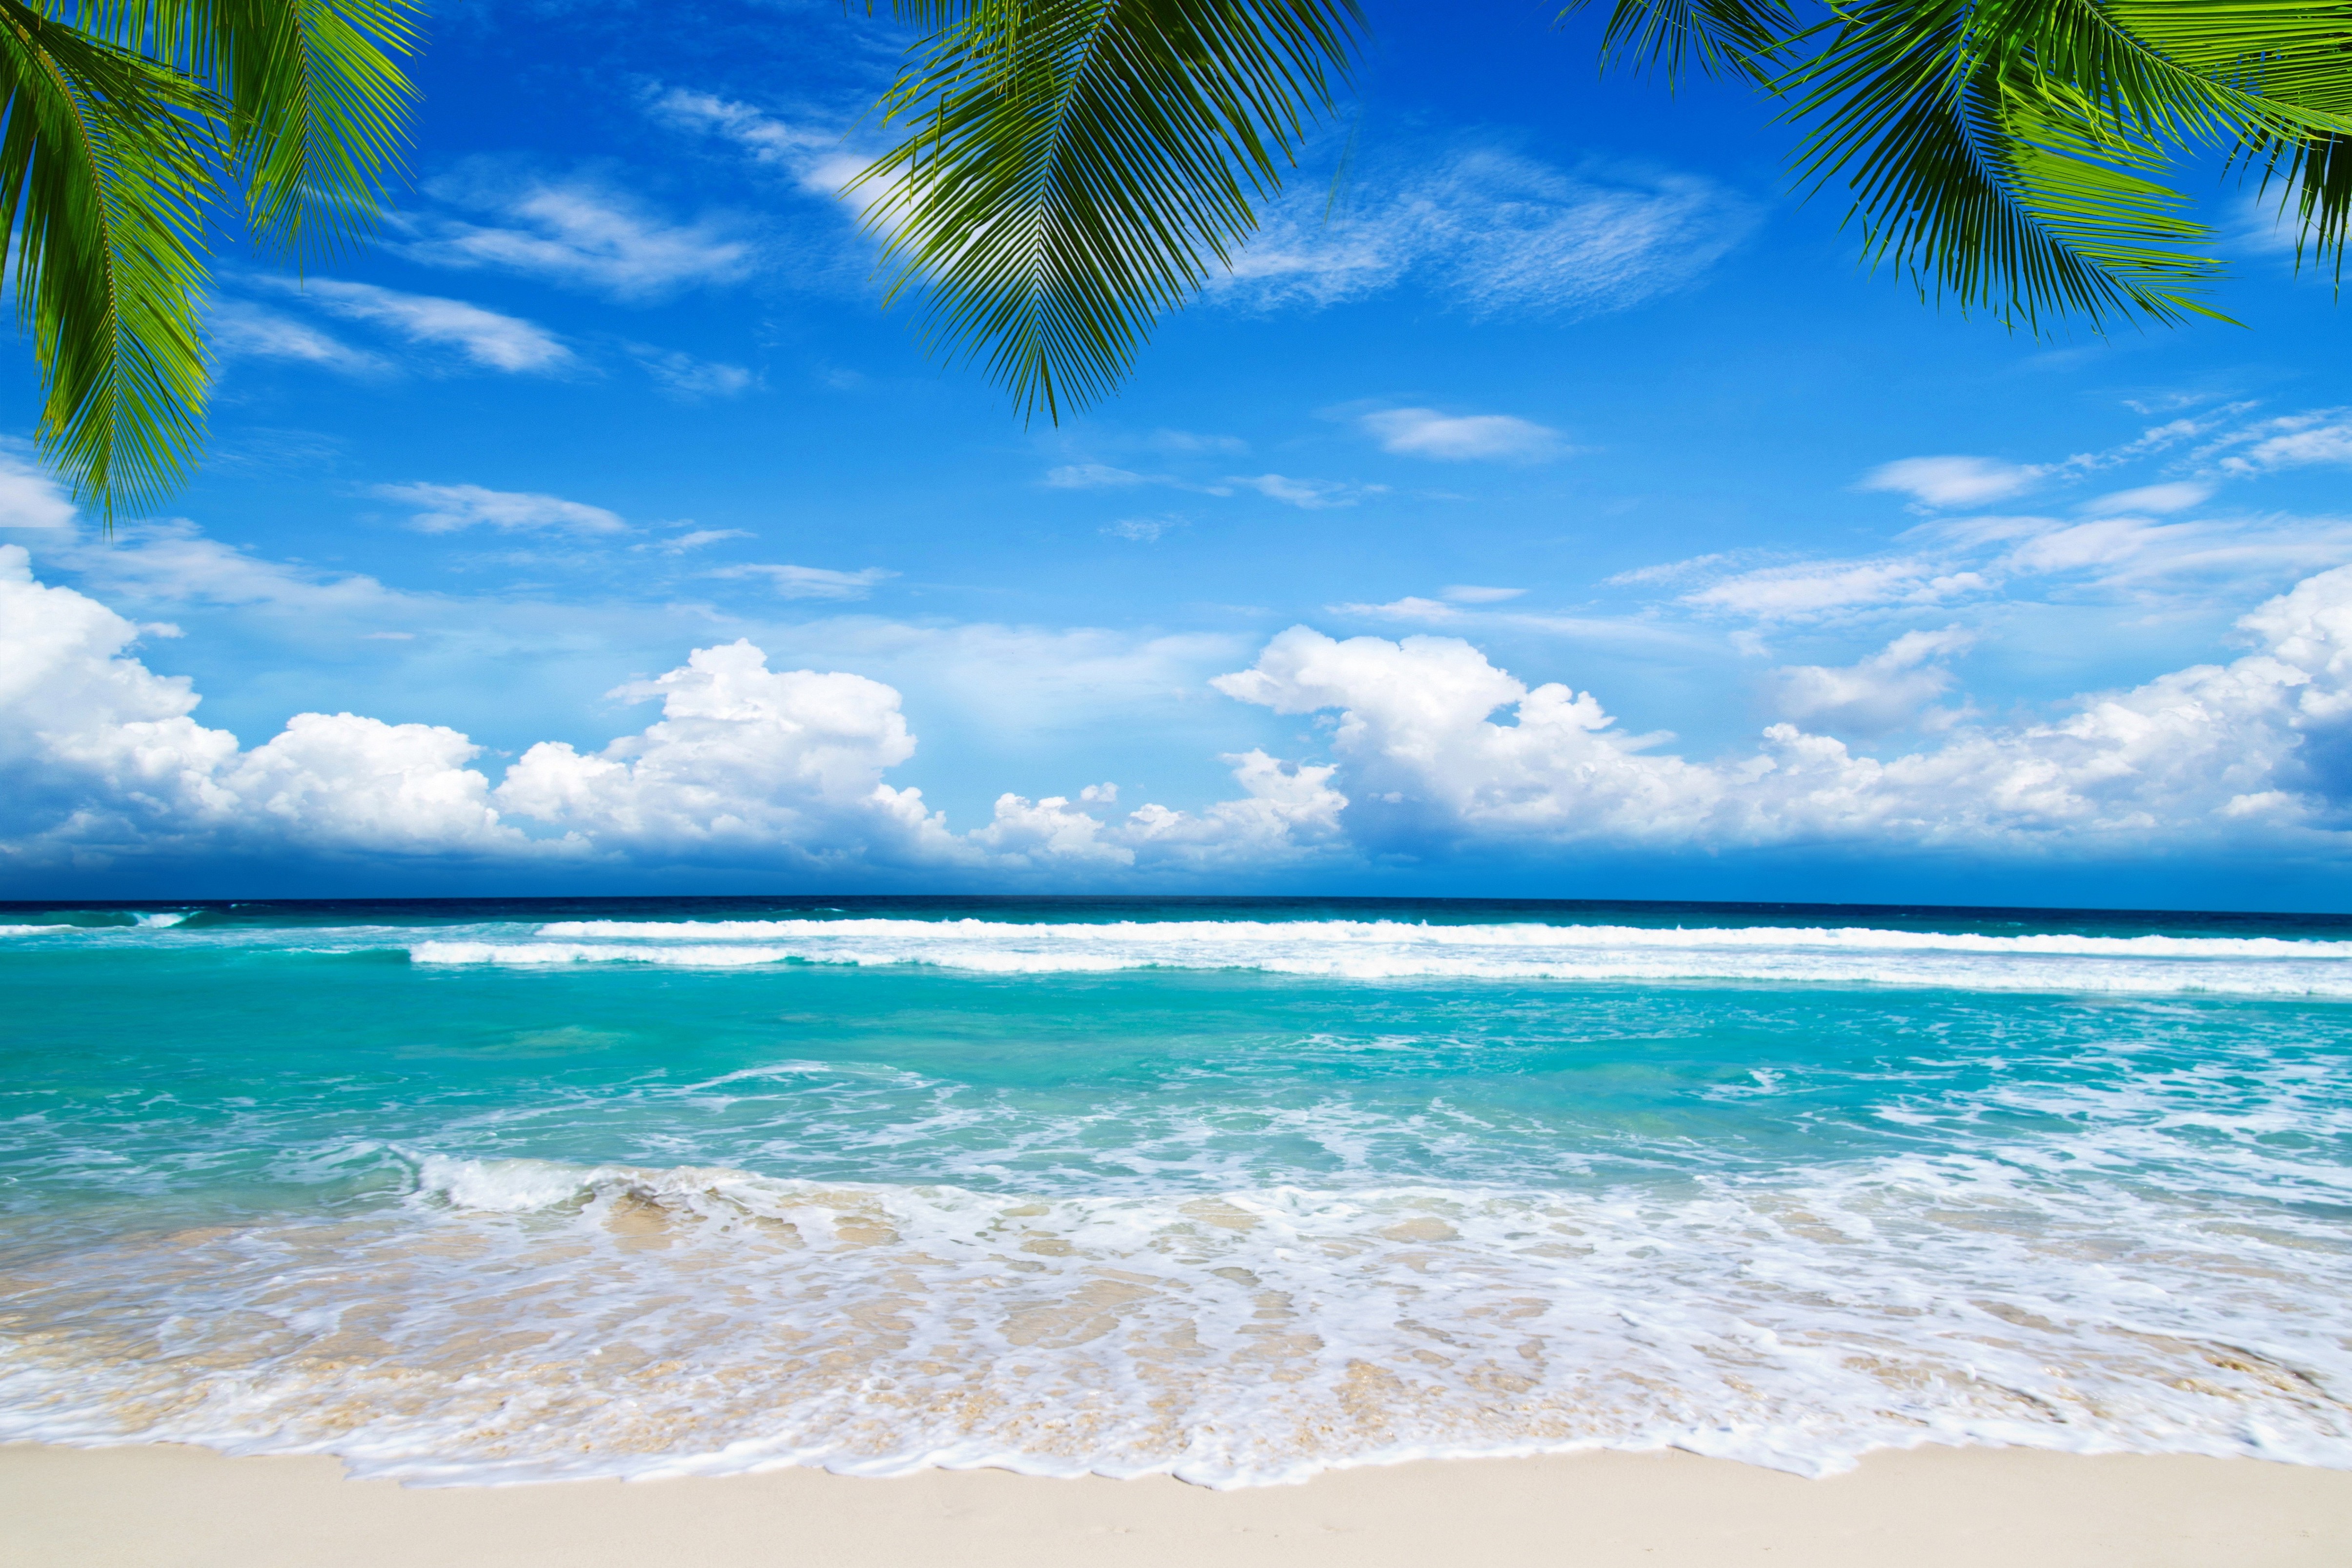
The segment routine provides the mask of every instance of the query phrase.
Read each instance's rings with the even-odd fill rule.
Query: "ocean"
[[[1940,1442],[2245,1456],[2352,1468],[2352,918],[1931,909],[1398,900],[775,898],[0,906],[0,1438],[338,1455],[355,1474],[443,1484],[737,1472],[793,1463],[877,1476],[938,1465],[1257,1485],[1404,1458],[1677,1447],[1812,1475],[1876,1448]]]

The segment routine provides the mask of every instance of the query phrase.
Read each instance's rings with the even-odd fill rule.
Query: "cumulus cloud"
[[[1150,803],[1118,816],[1116,791],[1097,784],[1075,795],[1001,796],[989,822],[960,835],[913,790],[889,782],[917,745],[895,689],[860,674],[774,669],[750,641],[696,649],[682,667],[614,694],[662,704],[654,721],[593,752],[552,741],[530,747],[495,784],[471,740],[446,727],[310,712],[253,749],[197,721],[191,682],[152,672],[132,651],[140,629],[91,597],[35,580],[23,547],[0,546],[0,856],[17,865],[145,853],[310,852],[551,862],[964,869],[1046,879],[1167,875],[1466,849],[1524,854],[1572,846],[1708,850],[1784,843],[1951,847],[1988,853],[2137,853],[2148,843],[2339,854],[2352,846],[2352,566],[2314,575],[2242,619],[2252,652],[2073,701],[2044,721],[1990,725],[1956,712],[1936,743],[1885,758],[1866,755],[1814,726],[1883,722],[1932,694],[1905,678],[1939,669],[1965,646],[1957,629],[1909,634],[1855,667],[1782,670],[1802,720],[1772,724],[1753,751],[1707,762],[1673,753],[1664,736],[1629,734],[1595,695],[1556,683],[1529,686],[1456,637],[1345,639],[1295,626],[1213,686],[1230,697],[1287,715],[1330,715],[1328,760],[1289,763],[1259,749],[1227,755],[1241,793],[1194,813]]]
[[[709,846],[786,844],[802,858],[863,858],[879,842],[895,853],[948,838],[940,820],[924,810],[919,790],[893,790],[880,776],[915,752],[895,689],[856,675],[770,671],[761,648],[741,642],[695,651],[682,668],[614,691],[614,697],[663,701],[662,717],[645,731],[583,756],[567,742],[541,742],[525,752],[499,787],[496,799],[504,809],[592,837],[599,846],[677,854]]]
[[[0,791],[13,802],[0,858],[21,861],[51,852],[136,851],[265,842],[299,847],[451,855],[518,848],[524,841],[488,808],[487,778],[465,765],[478,752],[464,737],[443,728],[340,715],[301,714],[268,743],[245,753],[230,732],[203,727],[190,716],[199,701],[186,678],[158,677],[127,654],[140,629],[87,595],[36,582],[22,547],[0,545]]]
[[[376,486],[372,493],[419,509],[410,521],[420,531],[440,534],[481,525],[509,531],[561,528],[582,533],[627,532],[627,525],[618,515],[605,509],[535,492],[504,492],[473,485],[410,484]]]
[[[1709,182],[1686,175],[1590,170],[1572,174],[1508,153],[1490,150],[1462,153],[1402,180],[1374,179],[1356,194],[1352,213],[1330,218],[1324,194],[1304,188],[1275,205],[1256,239],[1235,258],[1233,272],[1212,282],[1212,293],[1252,308],[1333,304],[1419,279],[1480,314],[1528,313],[1574,317],[1627,307],[1691,283],[1743,238],[1756,221],[1752,207]]]
[[[413,342],[455,348],[473,363],[505,372],[549,374],[569,368],[577,363],[572,353],[555,335],[529,321],[495,312],[461,300],[405,293],[357,282],[314,279],[299,281],[260,278],[255,281],[297,292],[319,309],[344,318],[376,324]]]
[[[1535,462],[1559,457],[1563,449],[1557,431],[1516,416],[1498,415],[1449,416],[1427,408],[1411,407],[1378,411],[1361,416],[1359,422],[1387,451],[1453,461],[1483,459]]]
[[[1367,850],[1448,844],[1722,847],[1807,841],[1976,847],[2011,851],[2119,852],[2141,847],[2158,830],[2172,843],[2231,840],[2256,829],[2342,850],[2352,802],[2352,567],[2309,578],[2241,622],[2260,649],[2229,664],[2187,668],[2128,690],[2077,699],[2058,720],[2008,727],[1955,727],[1941,745],[1882,761],[1788,721],[1770,726],[1757,752],[1706,764],[1659,751],[1661,737],[1627,735],[1594,697],[1556,683],[1528,688],[1456,637],[1334,639],[1301,626],[1275,637],[1253,668],[1218,679],[1221,690],[1286,714],[1338,713],[1332,743],[1351,837]],[[1947,632],[1879,658],[1916,668],[1957,650]]]
[[[770,670],[764,652],[747,641],[694,650],[684,666],[612,694],[663,705],[655,721],[592,752],[553,741],[529,747],[494,786],[470,739],[444,726],[385,723],[355,714],[298,713],[278,734],[253,749],[191,717],[200,700],[187,678],[155,675],[132,651],[141,629],[89,596],[36,580],[25,549],[0,545],[0,865],[87,863],[96,855],[308,852],[547,863],[709,861],[815,869],[887,867],[1081,874],[1108,868],[1259,866],[1314,852],[1331,839],[1345,799],[1328,787],[1329,768],[1286,766],[1257,752],[1229,758],[1244,794],[1193,815],[1150,804],[1115,821],[1090,816],[1117,800],[1108,786],[1034,802],[1007,796],[990,825],[958,837],[913,789],[893,787],[883,775],[912,756],[916,745],[894,688],[856,674]]]
[[[1952,687],[1955,678],[1944,661],[1967,650],[1975,641],[1973,634],[1956,626],[1937,630],[1906,632],[1875,654],[1845,667],[1792,666],[1778,669],[1767,686],[1780,716],[1817,732],[1874,738],[1914,724]]]
[[[1926,505],[1941,508],[1971,506],[2016,495],[2033,487],[2049,470],[1980,457],[1943,456],[1905,458],[1879,466],[1860,482],[1863,489],[1896,491],[1909,494]]]
[[[510,180],[478,172],[431,183],[426,190],[448,204],[496,216],[501,222],[478,223],[444,216],[417,222],[418,236],[400,247],[412,260],[451,268],[493,268],[541,276],[627,300],[647,299],[689,284],[731,282],[750,275],[756,263],[755,248],[718,218],[677,225],[650,211],[642,202],[585,180]]]

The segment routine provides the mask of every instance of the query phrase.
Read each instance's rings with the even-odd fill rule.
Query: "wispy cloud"
[[[1255,476],[1227,476],[1226,484],[1251,489],[1269,499],[1303,509],[1317,510],[1352,506],[1363,499],[1386,493],[1388,486],[1293,478],[1275,472]]]
[[[1157,486],[1222,497],[1233,494],[1231,484],[1196,483],[1172,475],[1139,472],[1099,462],[1082,462],[1057,466],[1048,470],[1042,482],[1047,489],[1124,489],[1144,486]]]
[[[352,376],[381,376],[391,373],[394,367],[381,355],[350,345],[324,331],[286,315],[244,300],[222,300],[215,303],[210,322],[212,346],[225,358],[265,358],[307,363]]]
[[[479,171],[431,183],[427,192],[449,205],[498,219],[485,224],[439,214],[410,221],[415,236],[399,247],[411,260],[454,268],[493,268],[541,276],[627,300],[649,298],[689,284],[738,281],[755,269],[755,247],[723,220],[709,218],[686,225],[668,221],[638,201],[584,179],[517,181]]]
[[[635,551],[675,555],[688,552],[730,539],[757,537],[751,531],[738,529],[693,530],[667,539],[652,541],[630,547]]]
[[[835,600],[866,598],[876,584],[898,574],[877,567],[850,573],[787,563],[744,563],[715,569],[706,575],[724,579],[763,579],[782,597]]]
[[[2111,493],[2084,504],[2076,510],[2105,516],[2140,512],[2170,513],[2198,506],[2213,496],[2215,486],[2200,481],[2173,481],[2145,486]]]
[[[509,373],[554,373],[577,363],[572,351],[554,334],[529,321],[491,311],[462,300],[404,293],[367,284],[332,279],[254,279],[286,289],[331,314],[383,327],[412,342],[455,348],[474,363]]]
[[[1867,490],[1888,490],[1909,494],[1926,505],[1940,508],[1969,506],[2011,497],[2031,489],[2051,471],[2047,467],[2021,465],[1981,457],[1939,456],[1905,458],[1881,465],[1864,479],[1858,488]]]
[[[1483,605],[1507,601],[1524,595],[1528,590],[1522,588],[1465,584],[1448,585],[1442,590],[1442,597],[1447,601],[1458,604]]]
[[[1753,206],[1708,181],[1683,174],[1591,169],[1572,174],[1508,153],[1486,149],[1456,155],[1427,172],[1394,180],[1372,180],[1356,195],[1353,214],[1329,218],[1326,194],[1305,187],[1276,206],[1257,239],[1236,258],[1233,272],[1213,281],[1212,290],[1244,306],[1328,305],[1419,279],[1481,314],[1524,313],[1576,316],[1624,308],[1691,283],[1747,235],[1757,218]]]
[[[1373,411],[1359,416],[1359,425],[1390,452],[1454,461],[1485,459],[1538,463],[1562,455],[1566,450],[1557,431],[1520,417],[1504,415],[1449,416],[1421,406]]]
[[[2245,449],[2220,459],[2219,473],[2230,478],[2250,478],[2278,469],[2315,465],[2352,465],[2352,410],[2336,407],[2263,421],[2232,435],[2216,446],[2242,444]]]
[[[1058,466],[1047,471],[1043,482],[1049,489],[1087,489],[1117,488],[1172,482],[1163,476],[1150,476],[1100,463],[1088,462]]]
[[[758,385],[760,378],[749,368],[720,362],[704,361],[679,351],[634,344],[628,348],[632,356],[672,397],[689,402],[707,398],[737,396]]]
[[[627,525],[618,515],[605,509],[541,493],[499,491],[471,484],[451,485],[415,483],[374,487],[373,494],[419,509],[410,521],[420,531],[441,534],[482,525],[508,532],[559,528],[583,533],[627,532]]]
[[[60,531],[72,529],[78,519],[78,509],[63,489],[48,473],[0,449],[0,529]]]
[[[1693,608],[1765,621],[1811,619],[1840,611],[1939,605],[1985,591],[1990,584],[1979,572],[1949,569],[1945,563],[1918,557],[1863,561],[1819,561],[1763,568],[1738,574],[1683,595],[1680,602]]]

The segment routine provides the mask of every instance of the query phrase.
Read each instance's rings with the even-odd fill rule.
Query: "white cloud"
[[[1847,667],[1796,666],[1779,668],[1768,685],[1780,716],[1818,732],[1874,737],[1909,726],[1950,689],[1955,678],[1942,661],[1966,651],[1975,641],[1973,635],[1958,627],[1906,633],[1872,656]]]
[[[1411,407],[1373,412],[1361,416],[1359,423],[1389,451],[1446,460],[1495,459],[1518,461],[1541,461],[1562,455],[1558,431],[1516,416],[1498,415],[1448,416],[1428,408]]]
[[[495,793],[500,808],[590,837],[604,849],[647,849],[674,856],[705,847],[789,846],[794,859],[865,858],[878,847],[890,856],[949,846],[945,828],[922,805],[919,790],[893,790],[880,776],[915,751],[895,689],[856,675],[770,671],[761,649],[740,642],[695,651],[684,668],[614,692],[618,698],[662,700],[662,717],[640,734],[617,740],[599,752],[583,755],[567,742],[541,742],[524,752]]]
[[[410,484],[376,486],[371,493],[419,508],[411,523],[421,531],[436,533],[454,531],[475,526],[488,526],[505,531],[562,528],[583,533],[627,532],[627,523],[609,510],[540,493],[499,491],[473,485]]]
[[[1386,493],[1388,487],[1313,479],[1294,479],[1275,472],[1257,476],[1227,476],[1225,483],[1255,490],[1266,498],[1309,510],[1352,506],[1364,498]]]
[[[346,627],[370,620],[405,619],[436,602],[386,588],[375,579],[362,574],[332,575],[262,559],[202,534],[191,522],[173,521],[124,527],[105,542],[86,542],[58,555],[100,591],[121,592],[150,602],[244,606],[259,613],[295,616],[325,626]]]
[[[1140,485],[1170,482],[1162,478],[1145,475],[1099,463],[1089,462],[1059,466],[1049,470],[1043,480],[1047,488],[1070,489],[1125,488]]]
[[[757,537],[751,531],[738,529],[695,530],[666,539],[649,542],[631,547],[634,551],[644,552],[649,551],[666,554],[679,554],[699,549],[710,544],[730,539]]]
[[[1418,595],[1406,595],[1396,600],[1381,603],[1342,603],[1327,606],[1332,614],[1417,624],[1443,624],[1463,620],[1464,612],[1452,604]]]
[[[749,368],[723,363],[699,360],[682,352],[634,344],[630,351],[642,367],[672,395],[687,402],[709,397],[732,397],[754,388],[760,379]]]
[[[2221,473],[2231,478],[2249,478],[2281,468],[2324,464],[2352,464],[2352,420],[2343,409],[2326,409],[2263,421],[2231,438],[2247,444],[2245,452],[2223,458],[2218,466]]]
[[[877,567],[852,573],[784,563],[742,563],[717,569],[708,574],[711,577],[734,579],[764,578],[781,597],[842,600],[865,598],[877,584],[897,574]]]
[[[1101,531],[1104,534],[1140,543],[1154,542],[1172,529],[1182,526],[1182,519],[1174,517],[1137,518],[1120,520],[1106,526]]]
[[[1442,597],[1450,603],[1479,605],[1498,603],[1522,596],[1528,591],[1522,588],[1456,584],[1447,586],[1441,591]]]
[[[267,745],[241,753],[233,734],[202,726],[189,716],[199,701],[186,679],[158,677],[126,654],[139,629],[91,598],[34,581],[22,547],[0,546],[0,777],[13,804],[0,860],[38,858],[44,849],[150,849],[254,842],[446,855],[519,847],[521,836],[500,826],[487,803],[488,780],[462,765],[477,753],[466,738],[446,729],[336,715],[301,714]]]
[[[529,860],[980,869],[1019,879],[1147,876],[1472,848],[1523,853],[1568,845],[1710,849],[1789,842],[1941,846],[1990,853],[2141,854],[2147,845],[2340,854],[2352,846],[2352,567],[2314,575],[2241,621],[2254,649],[2231,662],[2186,667],[2130,689],[2079,697],[2048,721],[1989,726],[1955,713],[1937,743],[1880,760],[1794,722],[1772,725],[1757,749],[1710,763],[1671,754],[1663,737],[1627,735],[1596,697],[1557,684],[1528,686],[1454,637],[1335,639],[1301,626],[1282,634],[1216,689],[1283,714],[1334,714],[1328,761],[1291,763],[1257,750],[1228,755],[1242,795],[1191,814],[1151,803],[1115,818],[1116,791],[1001,799],[990,823],[963,836],[887,775],[916,749],[895,689],[859,674],[773,669],[749,641],[696,650],[682,667],[614,694],[662,702],[656,721],[593,752],[551,741],[530,748],[494,786],[471,740],[446,727],[310,712],[251,751],[192,718],[199,700],[186,679],[158,676],[131,653],[139,628],[91,597],[35,581],[21,546],[0,549],[0,857],[16,865],[147,853],[361,853]],[[1858,667],[1784,671],[1814,722],[1893,722],[1903,705],[1932,697],[1901,681],[1959,653],[1964,635],[1949,628],[1902,637]]]
[[[1248,450],[1248,443],[1237,437],[1193,432],[1170,428],[1154,430],[1144,443],[1155,450],[1186,454],[1239,455]]]
[[[637,200],[583,180],[509,182],[488,174],[435,181],[427,191],[459,205],[496,213],[505,223],[487,226],[446,217],[425,221],[421,236],[400,247],[410,258],[430,265],[461,268],[488,267],[542,276],[630,300],[655,296],[686,284],[734,282],[751,274],[757,260],[753,247],[715,218],[680,226],[651,214]]]
[[[1236,257],[1232,273],[1213,282],[1212,290],[1247,306],[1326,305],[1384,289],[1416,277],[1481,313],[1585,314],[1624,308],[1689,284],[1745,237],[1756,219],[1752,207],[1711,183],[1685,175],[1590,171],[1573,175],[1512,153],[1486,151],[1463,154],[1402,181],[1378,181],[1356,195],[1357,216],[1329,216],[1328,193],[1302,185],[1271,210],[1258,237]]]
[[[646,101],[647,110],[657,121],[677,129],[717,136],[733,143],[757,162],[782,165],[798,172],[840,150],[841,136],[775,118],[747,104],[681,88],[672,88],[651,95]]]
[[[305,323],[245,301],[226,300],[215,302],[209,323],[210,342],[224,358],[247,357],[289,360],[311,363],[349,375],[377,376],[388,374],[394,367],[378,354],[354,347]]]
[[[1738,574],[1682,596],[1682,603],[1705,611],[1725,612],[1762,620],[1794,620],[1813,618],[1838,612],[1938,604],[1982,591],[1990,584],[1975,571],[1949,571],[1941,563],[1915,557],[1865,562],[1821,562],[1762,568]]]
[[[1938,507],[1971,506],[2021,493],[2034,485],[2050,470],[1979,457],[1946,456],[1906,458],[1879,466],[1862,480],[1859,489],[1906,492],[1928,506]]]
[[[553,334],[528,321],[494,312],[461,300],[404,293],[356,282],[313,279],[304,280],[257,279],[293,290],[329,313],[383,326],[411,342],[455,347],[476,363],[509,373],[553,373],[576,363],[572,352]]]
[[[1229,695],[1288,714],[1338,712],[1332,742],[1351,837],[1366,851],[1479,843],[1517,847],[1579,843],[1714,847],[1800,841],[1963,846],[2018,852],[2139,853],[2158,831],[2168,846],[2235,841],[2251,831],[2341,852],[2352,817],[2352,567],[2311,577],[2241,622],[2262,647],[2232,663],[2186,668],[2129,690],[2079,698],[2056,721],[2000,728],[1956,727],[1940,745],[1881,762],[1790,722],[1770,726],[1756,752],[1709,765],[1657,752],[1657,738],[1627,736],[1594,698],[1555,683],[1529,689],[1455,637],[1333,639],[1301,626],[1275,637],[1252,668],[1215,681]],[[1955,650],[1943,633],[1887,650],[1881,660],[1917,667]]]
[[[61,486],[48,474],[0,450],[0,528],[46,531],[72,529],[79,511]]]
[[[2211,498],[2213,486],[2199,481],[2174,481],[2153,484],[2116,492],[2084,504],[2078,510],[2104,517],[2130,513],[2155,513],[2167,514],[2194,507]]]
[[[663,703],[656,721],[593,752],[557,742],[530,746],[493,788],[468,737],[442,726],[385,723],[353,714],[298,713],[278,735],[253,750],[189,717],[199,700],[188,679],[157,676],[130,653],[140,628],[85,595],[35,581],[23,547],[0,546],[0,865],[79,863],[117,855],[313,852],[579,863],[628,858],[653,865],[698,860],[807,868],[969,868],[1059,876],[1142,864],[1173,868],[1261,866],[1328,848],[1345,799],[1328,787],[1329,767],[1287,767],[1257,752],[1229,758],[1244,794],[1193,815],[1148,804],[1116,822],[1097,820],[1059,796],[1033,803],[1008,795],[989,826],[958,837],[914,789],[893,788],[882,776],[916,749],[895,689],[856,674],[770,670],[763,651],[747,641],[695,650],[683,667],[612,694]],[[1097,784],[1078,793],[1080,808],[1114,805],[1117,789]]]

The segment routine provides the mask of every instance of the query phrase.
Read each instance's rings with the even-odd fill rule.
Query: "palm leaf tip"
[[[186,477],[200,437],[207,371],[195,312],[205,273],[201,249],[205,212],[216,194],[214,102],[196,84],[169,68],[84,34],[15,0],[0,0],[0,86],[8,104],[0,139],[0,212],[5,215],[20,326],[31,335],[46,384],[38,427],[43,448],[82,500],[110,521],[117,506],[154,501]]]
[[[914,289],[925,297],[922,334],[934,353],[981,358],[1026,416],[1059,416],[1107,395],[1128,375],[1158,313],[1182,305],[1256,228],[1258,206],[1275,193],[1349,80],[1364,26],[1356,0],[904,0],[899,14],[932,29],[885,100],[885,121],[904,127],[903,140],[852,184],[875,190],[866,218],[881,235],[891,298]]]

